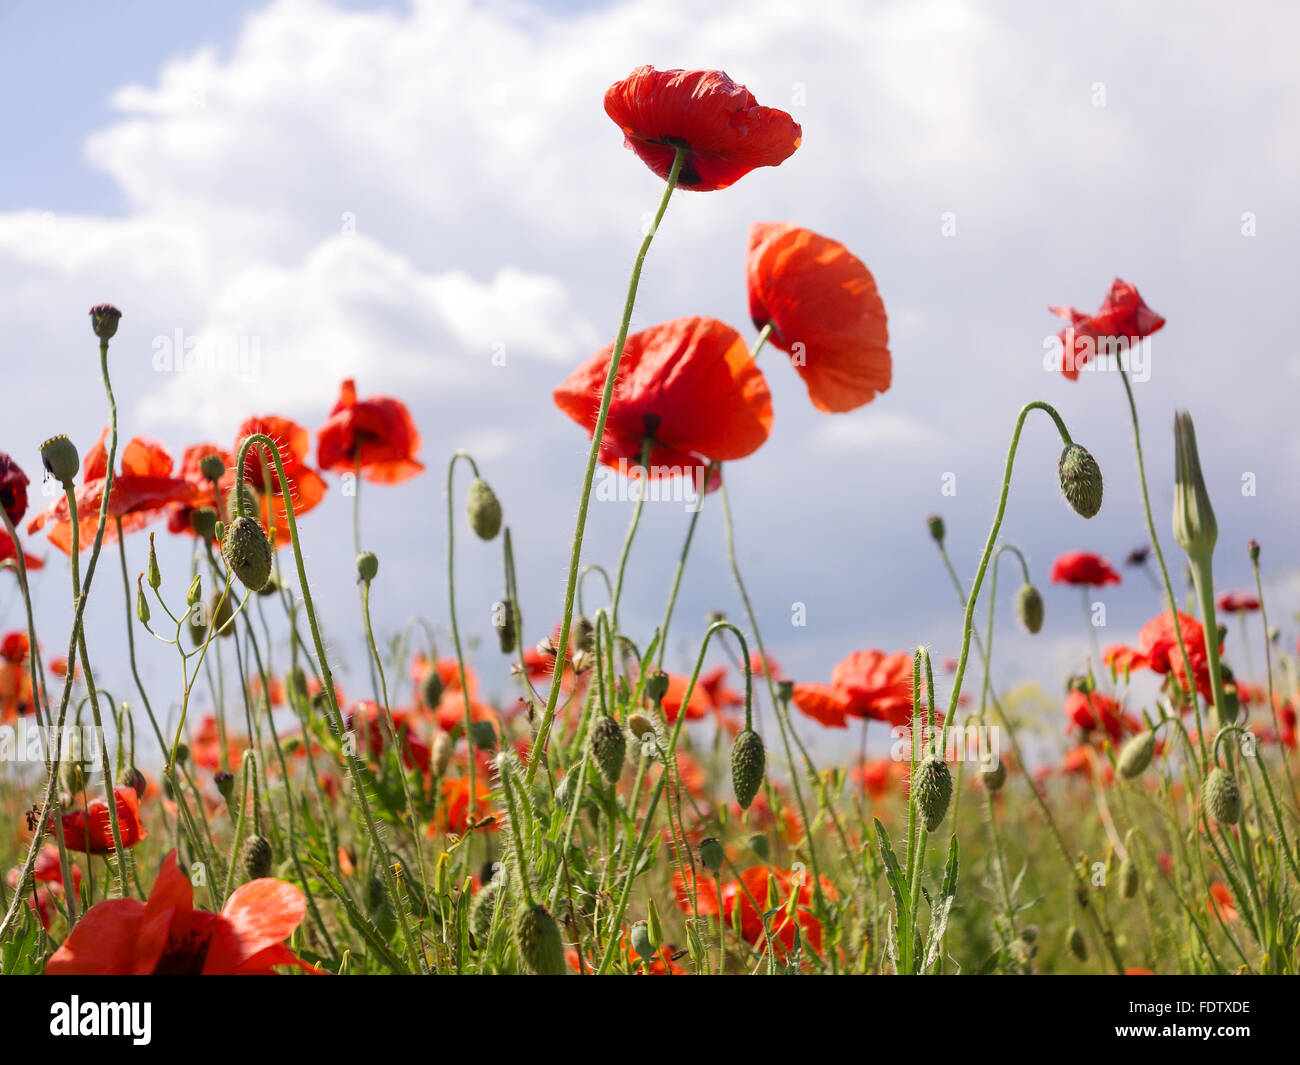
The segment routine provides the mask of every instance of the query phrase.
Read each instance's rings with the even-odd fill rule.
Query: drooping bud
[[[590,749],[593,757],[608,782],[616,784],[622,773],[626,750],[626,734],[615,718],[607,714],[601,714],[595,721],[590,736]]]
[[[953,785],[950,771],[942,759],[930,755],[921,763],[912,782],[912,791],[927,831],[934,831],[944,819],[952,795]]]
[[[937,544],[942,545],[944,541],[946,532],[945,524],[943,518],[938,515],[931,515],[927,520],[927,525],[930,534]]]
[[[531,973],[538,975],[564,975],[566,971],[563,947],[558,924],[543,905],[523,906],[516,918],[514,926],[514,936],[516,947],[525,966]]]
[[[1101,508],[1103,493],[1103,484],[1101,471],[1093,456],[1079,444],[1071,443],[1063,450],[1058,465],[1058,472],[1061,489],[1067,501],[1078,514],[1086,518],[1093,518]]]
[[[499,882],[495,880],[488,880],[474,897],[470,907],[469,920],[470,931],[479,949],[485,945],[489,934],[501,891]]]
[[[667,692],[669,685],[669,677],[663,670],[656,670],[649,675],[646,682],[645,691],[652,704],[657,704],[661,703]]]
[[[498,740],[498,734],[492,721],[472,721],[470,727],[470,734],[474,747],[487,751],[495,750]]]
[[[235,781],[234,774],[227,770],[222,770],[214,774],[213,781],[220,795],[228,800],[233,793]]]
[[[202,594],[201,576],[196,574],[187,590],[186,601],[187,605],[192,607],[200,601]]]
[[[203,477],[214,483],[220,480],[226,471],[225,463],[219,454],[211,453],[200,459],[199,469]]]
[[[245,839],[241,852],[241,859],[246,874],[251,881],[270,876],[273,856],[271,844],[265,837],[254,834]]]
[[[91,308],[89,313],[91,318],[93,331],[99,339],[106,341],[112,338],[116,333],[121,316],[121,312],[115,307],[109,304],[100,304]]]
[[[1181,412],[1175,415],[1175,454],[1176,464],[1173,513],[1173,531],[1176,540],[1191,560],[1208,559],[1214,550],[1218,533],[1217,523],[1202,474],[1193,422],[1188,412]]]
[[[1215,767],[1208,776],[1203,787],[1203,798],[1206,810],[1216,823],[1232,825],[1237,823],[1241,813],[1241,799],[1239,787],[1234,777],[1228,772],[1220,767]]]
[[[143,773],[135,767],[131,767],[123,776],[122,781],[122,785],[130,788],[136,792],[137,796],[142,797],[148,786],[147,781]]]
[[[76,796],[86,789],[87,779],[82,762],[74,758],[62,762],[60,766],[60,779],[64,789],[70,796]]]
[[[1140,775],[1151,763],[1155,749],[1155,734],[1149,730],[1144,730],[1131,738],[1121,750],[1117,763],[1120,776],[1126,779],[1132,779]]]
[[[591,653],[595,651],[595,628],[592,622],[584,616],[579,616],[575,623],[575,643],[578,650]]]
[[[725,863],[725,852],[720,842],[716,838],[710,837],[700,841],[699,852],[700,860],[709,871],[715,874],[719,873]]]
[[[427,709],[436,710],[441,702],[444,691],[444,686],[436,664],[431,662],[422,682],[421,692],[423,701]]]
[[[1031,634],[1036,634],[1040,632],[1044,618],[1044,604],[1041,594],[1033,585],[1026,583],[1020,587],[1016,595],[1015,604],[1015,610],[1018,621],[1025,630]]]
[[[146,627],[149,623],[151,615],[147,599],[143,590],[141,581],[138,577],[137,584],[136,613],[138,620]]]
[[[761,735],[750,729],[746,729],[737,734],[731,752],[731,767],[733,786],[736,798],[742,809],[748,809],[763,783],[765,768],[765,750]]]
[[[1121,864],[1119,875],[1121,894],[1126,899],[1131,899],[1135,897],[1141,884],[1138,870],[1131,858],[1125,858]]]
[[[771,849],[769,840],[766,834],[762,833],[755,833],[749,837],[748,843],[750,847],[758,856],[762,860],[766,862],[770,856]]]
[[[221,545],[222,554],[228,567],[250,591],[258,591],[264,587],[270,575],[272,566],[272,554],[269,542],[259,523],[251,517],[236,517],[225,529]]]
[[[79,453],[76,447],[66,435],[58,435],[44,442],[40,448],[42,463],[47,473],[53,478],[61,483],[70,482],[75,478],[80,467]]]
[[[515,618],[516,609],[513,599],[507,597],[494,612],[493,622],[498,636],[501,653],[508,655],[513,653],[517,644],[517,636]]]
[[[435,776],[442,777],[448,768],[453,751],[453,747],[450,733],[445,731],[439,731],[433,740],[431,759],[431,766]]]
[[[200,506],[190,511],[190,522],[191,528],[199,538],[208,541],[215,539],[217,534],[218,517],[216,509],[210,506]]]
[[[480,478],[476,478],[470,487],[468,498],[467,511],[468,520],[471,528],[479,538],[488,541],[494,539],[500,530],[502,519],[502,511],[501,504],[488,484]]]
[[[1072,955],[1080,961],[1086,961],[1088,957],[1087,944],[1080,930],[1072,924],[1067,931],[1067,944]]]
[[[982,784],[988,792],[993,793],[1000,791],[1005,784],[1007,776],[1006,763],[1000,760],[996,764],[986,767],[982,767],[980,772]]]

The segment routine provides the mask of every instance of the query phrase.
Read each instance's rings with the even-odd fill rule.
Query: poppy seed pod
[[[1152,731],[1144,730],[1130,739],[1121,750],[1118,760],[1119,775],[1125,779],[1132,779],[1140,775],[1151,763],[1155,749],[1155,737]]]
[[[237,517],[225,528],[221,546],[222,555],[230,569],[250,591],[259,591],[267,583],[272,567],[272,554],[269,541],[257,521],[249,517]]]
[[[1072,955],[1080,961],[1086,961],[1088,957],[1087,944],[1080,930],[1072,924],[1067,931],[1067,945]]]
[[[91,317],[93,333],[100,339],[106,341],[112,338],[116,333],[121,316],[121,312],[115,307],[109,304],[100,304],[91,308],[89,313]]]
[[[1016,595],[1015,604],[1015,610],[1018,621],[1025,630],[1031,634],[1038,634],[1041,630],[1044,618],[1044,603],[1042,597],[1037,588],[1027,583],[1020,587]]]
[[[1217,767],[1211,771],[1205,782],[1203,789],[1203,798],[1206,810],[1214,821],[1221,824],[1237,824],[1241,813],[1241,800],[1239,787],[1234,777],[1224,769]]]
[[[356,556],[356,568],[359,580],[368,583],[374,580],[378,571],[378,558],[373,552],[362,552]]]
[[[1125,858],[1121,864],[1119,876],[1122,896],[1126,899],[1131,899],[1136,896],[1140,885],[1140,879],[1137,867],[1131,858]]]
[[[77,448],[66,435],[58,435],[47,440],[39,447],[42,463],[47,473],[61,484],[75,479],[80,466],[80,460]]]
[[[250,880],[265,878],[270,875],[273,856],[271,844],[264,836],[253,834],[246,839],[241,850],[241,860],[246,874]]]
[[[669,680],[668,674],[661,670],[656,670],[647,677],[645,688],[645,693],[652,703],[657,704],[661,703],[668,690]]]
[[[759,733],[747,728],[737,734],[731,752],[731,766],[733,786],[736,798],[742,809],[748,809],[763,783],[765,768],[765,748]]]
[[[655,949],[651,939],[648,923],[644,921],[638,921],[632,927],[630,934],[630,940],[632,948],[640,958],[646,961],[654,960]]]
[[[1091,454],[1079,444],[1071,443],[1063,450],[1058,465],[1058,472],[1061,489],[1067,501],[1077,514],[1085,518],[1092,518],[1098,513],[1102,505],[1103,489],[1102,475],[1099,466]]]
[[[525,966],[531,973],[538,975],[565,975],[565,960],[559,927],[545,907],[539,904],[521,909],[515,921],[514,934],[516,947]]]
[[[214,483],[220,480],[226,471],[225,463],[219,454],[212,453],[204,456],[200,461],[199,470],[203,477]]]
[[[609,714],[599,716],[591,731],[590,745],[591,753],[605,778],[611,783],[616,783],[622,774],[626,748],[626,735],[617,721]]]
[[[487,541],[494,539],[500,530],[502,519],[502,510],[501,505],[488,483],[477,477],[470,487],[467,506],[467,514],[470,527],[480,539]]]
[[[500,884],[495,880],[488,880],[474,897],[470,907],[469,920],[470,931],[479,947],[485,944],[490,931],[500,894]]]
[[[941,759],[930,756],[919,766],[912,784],[912,790],[927,831],[935,831],[944,818],[952,796],[953,785],[950,770]]]
[[[937,515],[931,515],[927,520],[927,526],[932,537],[936,543],[942,545],[945,538],[946,528],[943,518]]]
[[[717,874],[722,868],[725,861],[725,852],[720,842],[716,838],[710,837],[701,841],[699,848],[700,860],[710,872]]]
[[[516,607],[512,598],[506,598],[499,606],[498,610],[494,614],[494,626],[498,636],[501,653],[508,655],[513,653],[517,644],[517,636],[515,618]]]
[[[435,663],[430,665],[422,681],[421,693],[424,704],[430,710],[436,710],[441,702],[444,691],[444,685]]]
[[[1005,783],[1007,776],[1006,764],[1000,760],[993,766],[981,769],[981,780],[986,790],[991,793],[995,793],[1001,790]]]

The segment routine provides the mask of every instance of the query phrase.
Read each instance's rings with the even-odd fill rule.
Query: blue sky
[[[741,555],[773,655],[798,679],[823,679],[837,659],[863,646],[955,652],[961,620],[923,523],[929,512],[945,514],[956,565],[969,577],[988,527],[1014,413],[1030,398],[1052,401],[1107,474],[1103,514],[1087,524],[1067,510],[1055,488],[1056,441],[1045,420],[1026,431],[1004,535],[1025,547],[1048,602],[1047,628],[1033,641],[1002,625],[999,676],[1039,681],[1052,698],[1089,652],[1077,593],[1046,585],[1052,559],[1063,550],[1094,549],[1116,561],[1145,539],[1122,387],[1112,372],[1068,382],[1042,368],[1042,341],[1056,330],[1047,303],[1095,309],[1115,275],[1134,282],[1170,323],[1153,341],[1150,380],[1138,386],[1158,530],[1178,571],[1169,525],[1173,410],[1193,411],[1219,520],[1221,588],[1246,585],[1245,540],[1261,539],[1277,622],[1294,645],[1298,361],[1293,336],[1300,102],[1290,48],[1300,14],[1268,5],[1238,7],[1095,4],[1077,9],[924,2],[855,4],[628,2],[598,5],[280,3],[75,5],[54,23],[45,4],[7,3],[0,14],[11,105],[0,118],[7,159],[0,179],[0,317],[11,401],[0,444],[33,472],[40,440],[67,431],[85,451],[105,418],[85,308],[112,299],[126,314],[112,355],[125,436],[154,435],[178,454],[196,439],[228,440],[246,414],[285,413],[313,429],[327,414],[342,378],[407,399],[423,432],[428,475],[399,488],[365,488],[367,542],[382,556],[376,608],[391,630],[415,613],[445,624],[443,467],[455,447],[470,447],[502,497],[519,552],[525,619],[534,640],[556,620],[586,440],[550,403],[552,387],[613,333],[642,219],[659,190],[600,108],[605,87],[637,65],[719,67],[804,124],[804,146],[783,167],[754,173],[724,193],[676,195],[647,264],[634,328],[688,313],[719,316],[749,335],[742,273],[749,222],[790,219],[843,241],[873,269],[890,316],[895,385],[868,408],[833,418],[815,412],[777,351],[762,355],[777,414],[772,439],[730,473]],[[360,674],[347,502],[334,484],[328,501],[303,522],[314,583],[346,593],[326,598],[327,627],[341,661]],[[667,504],[648,507],[623,617],[644,639],[657,620],[687,516]],[[711,609],[741,614],[726,571],[718,513],[706,504],[671,655],[683,667]],[[255,376],[155,373],[149,353],[174,334],[256,338],[263,359]],[[461,542],[465,624],[483,634],[500,584],[498,551]],[[1105,643],[1128,639],[1159,607],[1142,574],[1107,592]],[[36,584],[46,649],[64,640],[67,566],[52,552]],[[91,610],[101,662],[115,661],[123,608],[110,571]],[[587,557],[612,564],[628,517],[626,504],[593,506]],[[148,651],[145,673],[161,691],[173,686],[173,661]],[[477,653],[489,692],[509,684],[499,659]],[[168,542],[164,562],[183,585],[185,544]],[[0,625],[17,625],[17,604],[3,596]],[[142,568],[146,541],[129,541],[132,569]]]

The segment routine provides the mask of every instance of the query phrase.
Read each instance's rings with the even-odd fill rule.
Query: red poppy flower
[[[123,533],[136,531],[149,525],[175,504],[194,504],[200,497],[195,485],[184,478],[173,476],[173,459],[164,445],[150,438],[135,437],[122,450],[120,472],[114,476],[109,500],[108,517],[104,532],[104,542],[112,542],[118,533],[115,518],[120,518]],[[79,523],[79,548],[84,551],[92,546],[98,524],[107,474],[107,455],[105,444],[109,430],[105,429],[97,442],[84,457],[82,482],[75,491]],[[64,552],[71,554],[72,530],[67,498],[62,495],[28,523],[28,531],[33,534],[52,521],[48,540]]]
[[[1220,596],[1216,603],[1217,609],[1226,613],[1239,613],[1254,612],[1260,610],[1260,602],[1258,598],[1248,592],[1238,591],[1231,591]]]
[[[220,731],[215,715],[208,714],[203,717],[196,733],[190,737],[189,744],[193,760],[196,765],[214,771],[221,767],[221,752]],[[227,765],[238,767],[247,744],[235,738],[227,736]]]
[[[485,808],[491,792],[484,780],[484,774],[480,773],[476,776],[475,789],[478,797],[471,817],[468,776],[444,779],[441,788],[443,801],[425,833],[431,837],[441,832],[463,835],[469,830],[471,822],[490,817],[492,823],[481,827],[489,831],[496,831],[500,826],[495,813]]]
[[[1073,726],[1085,732],[1104,730],[1113,742],[1118,741],[1124,734],[1138,731],[1141,725],[1133,716],[1124,713],[1116,700],[1099,691],[1085,692],[1073,689],[1066,696],[1065,711]]]
[[[15,630],[5,634],[0,640],[0,657],[11,663],[20,664],[24,662],[30,652],[30,641],[27,633]]]
[[[890,387],[892,366],[885,309],[870,270],[840,243],[789,223],[754,223],[750,230],[747,274],[750,314],[757,329],[772,325],[771,343],[791,355],[791,362],[804,381],[812,403],[823,412],[844,412],[860,407]]]
[[[905,653],[886,654],[882,651],[869,649],[850,654],[833,668],[830,684],[799,684],[794,687],[793,700],[800,710],[828,727],[847,727],[848,716],[886,721],[899,727],[910,723],[912,710],[912,657]]]
[[[61,816],[67,849],[93,854],[105,854],[113,851],[114,844],[110,817],[106,800],[99,799],[90,803],[87,809],[72,811]],[[114,790],[122,846],[129,848],[146,838],[148,834],[140,818],[138,796],[131,787],[119,787]]]
[[[644,439],[652,440],[649,461],[651,478],[689,471],[706,460],[735,460],[749,455],[766,441],[772,422],[771,399],[767,384],[739,333],[724,323],[708,317],[688,317],[657,325],[627,338],[600,449],[600,461],[616,469],[639,465]],[[591,357],[555,390],[553,398],[562,411],[593,435],[613,348],[612,344]]]
[[[0,452],[0,503],[10,520],[15,526],[21,521],[27,510],[27,487],[29,483],[28,477],[7,453]]]
[[[681,711],[689,683],[689,678],[674,674],[668,674],[668,687],[661,703],[668,722],[673,724]],[[698,680],[686,705],[686,716],[688,720],[696,720],[706,717],[713,707],[708,696]]]
[[[305,897],[296,886],[271,878],[254,879],[233,891],[219,915],[194,909],[191,881],[179,868],[175,850],[169,852],[146,903],[130,898],[105,900],[87,911],[46,965],[48,975],[272,975],[276,966],[292,965],[312,974],[320,971],[295,955],[283,942],[296,930],[306,913]]]
[[[1055,583],[1100,587],[1109,584],[1121,584],[1122,578],[1105,558],[1091,552],[1069,552],[1058,557],[1054,563],[1051,572],[1051,581]]]
[[[1069,380],[1076,380],[1080,369],[1096,355],[1120,350],[1157,332],[1165,323],[1165,319],[1146,305],[1135,286],[1116,278],[1113,282],[1106,298],[1096,314],[1089,316],[1071,307],[1048,307],[1049,311],[1070,323],[1058,334],[1062,344],[1062,371]]]
[[[908,767],[902,762],[887,757],[856,765],[851,773],[851,777],[870,798],[880,799],[902,784],[908,772]]]
[[[668,178],[678,146],[688,149],[677,179],[679,187],[699,191],[724,189],[757,167],[779,165],[801,145],[801,127],[784,111],[759,105],[752,94],[721,71],[659,71],[644,65],[606,90],[605,111],[625,134],[625,143],[659,178]]]
[[[1161,674],[1171,674],[1177,678],[1180,687],[1186,687],[1187,670],[1180,654],[1173,615],[1165,612],[1150,621],[1140,630],[1137,649],[1119,645],[1108,647],[1103,653],[1103,659],[1116,673],[1145,668]],[[1213,699],[1204,629],[1196,619],[1180,612],[1177,617],[1191,665],[1193,681],[1197,691],[1206,699]]]
[[[731,926],[733,912],[739,907],[741,934],[750,945],[759,946],[766,943],[763,919],[750,901],[749,895],[767,912],[778,910],[768,921],[768,929],[776,942],[788,952],[793,948],[796,922],[802,931],[802,937],[812,951],[821,952],[821,924],[811,913],[813,889],[808,875],[777,867],[755,866],[742,871],[740,878],[749,894],[735,881],[722,885],[723,919]],[[700,913],[716,916],[719,910],[716,886],[701,880],[696,896],[696,904]],[[679,875],[673,880],[677,901],[683,912],[690,913],[689,872],[685,879]],[[823,877],[820,883],[827,898],[834,900],[838,895],[833,885]],[[778,896],[768,900],[768,875],[776,882]],[[797,895],[795,920],[787,914],[786,907],[792,897]]]
[[[8,535],[7,531],[0,529],[0,566],[9,561],[16,563],[18,555],[13,539]],[[24,548],[23,553],[25,568],[29,571],[40,570],[44,565],[43,559],[30,555]]]
[[[847,719],[852,702],[848,693],[832,685],[813,683],[801,683],[793,685],[792,700],[800,711],[826,727],[839,728],[847,728]]]
[[[28,899],[28,904],[48,933],[53,914],[60,908],[64,890],[59,852],[57,846],[51,843],[44,846],[38,854],[33,872],[33,878],[37,885],[45,884],[44,888],[37,886]],[[12,868],[6,876],[6,882],[10,888],[17,889],[21,868]],[[72,863],[72,879],[75,886],[75,893],[79,893],[82,876],[80,868]]]
[[[1229,889],[1221,881],[1213,881],[1210,886],[1210,892],[1209,909],[1211,913],[1217,911],[1225,922],[1237,920],[1238,914],[1235,902]]]
[[[327,485],[317,472],[306,464],[309,448],[309,437],[306,429],[287,418],[271,415],[247,419],[238,429],[236,450],[245,438],[256,433],[265,434],[275,441],[288,480],[294,515],[298,516],[309,511],[322,501]],[[245,482],[262,494],[269,480],[271,493],[269,498],[263,497],[261,505],[261,521],[268,529],[273,525],[277,533],[276,544],[279,548],[289,541],[286,505],[273,458],[268,447],[260,444],[250,448],[245,459]],[[232,469],[223,480],[223,489],[234,484],[235,473]]]
[[[219,500],[217,491],[201,469],[202,460],[212,454],[220,458],[227,471],[232,470],[235,459],[230,452],[212,443],[200,443],[186,448],[183,453],[179,474],[196,487],[196,499],[190,502],[179,503],[172,507],[168,520],[168,530],[175,534],[194,534],[191,519],[194,510],[201,506],[211,506],[221,515],[223,500]],[[223,493],[233,482],[233,477],[223,477],[221,486]]]
[[[709,672],[701,675],[697,682],[715,713],[721,713],[729,708],[743,706],[744,698],[740,693],[725,685],[726,666],[719,666]]]
[[[348,718],[347,727],[360,738],[362,748],[374,761],[382,758],[388,740],[388,729],[377,704],[372,701],[363,701],[356,706]],[[415,720],[412,714],[399,710],[391,711],[393,729],[402,744],[404,764],[409,768],[416,768],[426,773],[431,765],[432,751],[431,746],[413,731]]]
[[[336,472],[353,472],[359,463],[361,476],[378,483],[400,483],[423,471],[425,466],[414,458],[422,442],[406,406],[398,400],[384,396],[377,396],[358,402],[353,379],[343,381],[340,397],[327,420],[317,432],[319,468]]]

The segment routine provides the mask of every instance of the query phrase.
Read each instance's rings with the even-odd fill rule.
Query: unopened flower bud
[[[1155,749],[1155,734],[1149,730],[1144,730],[1127,741],[1121,750],[1117,764],[1120,776],[1126,779],[1132,779],[1140,775],[1151,763]]]
[[[508,655],[514,652],[517,641],[515,617],[516,608],[513,599],[507,597],[494,612],[493,621],[498,637],[501,653]]]
[[[1248,557],[1252,563],[1258,561],[1260,550],[1260,546],[1257,540],[1253,539],[1248,541],[1247,547]]]
[[[725,852],[720,842],[716,838],[710,837],[701,841],[699,848],[700,860],[709,871],[716,874],[721,870],[725,862]]]
[[[605,778],[612,784],[618,781],[622,773],[626,750],[626,735],[616,719],[606,713],[597,718],[590,735],[590,748],[592,755]]]
[[[996,764],[981,768],[981,781],[986,790],[991,793],[996,793],[1001,790],[1005,783],[1007,776],[1006,763],[1000,760]]]
[[[471,904],[469,917],[470,931],[475,941],[480,948],[485,945],[491,928],[495,911],[500,897],[501,889],[499,882],[495,880],[488,880],[476,894]]]
[[[271,844],[264,836],[253,834],[246,839],[241,850],[241,859],[246,874],[251,881],[270,876],[273,857]]]
[[[151,615],[147,599],[143,590],[141,581],[138,577],[137,584],[137,589],[136,612],[138,620],[144,625],[148,626]]]
[[[474,747],[487,751],[495,750],[498,740],[498,735],[492,721],[473,721],[470,727],[470,734]]]
[[[648,735],[654,736],[655,728],[653,721],[644,714],[638,712],[630,715],[628,719],[628,728],[638,740],[642,740]]]
[[[445,775],[453,752],[451,734],[445,731],[439,731],[434,739],[432,747],[431,766],[435,775],[439,777]]]
[[[150,548],[147,572],[147,580],[150,585],[155,591],[160,587],[161,581],[161,575],[157,560],[154,544],[154,534],[150,533]]]
[[[652,704],[660,704],[668,691],[669,683],[669,677],[663,670],[656,670],[650,674],[646,681],[645,692]]]
[[[431,662],[422,682],[421,691],[422,699],[426,708],[435,711],[441,702],[444,691],[444,686],[436,664]]]
[[[502,511],[501,504],[488,484],[479,477],[470,486],[467,508],[468,521],[472,530],[483,540],[489,541],[495,538],[500,529],[502,521]]]
[[[226,471],[225,463],[219,454],[211,453],[200,459],[199,470],[203,477],[212,482],[218,482]]]
[[[71,482],[76,476],[80,466],[79,452],[67,435],[59,435],[49,439],[41,445],[40,452],[43,466],[50,476],[61,483]]]
[[[919,766],[912,784],[912,791],[927,831],[933,832],[944,819],[952,795],[953,785],[950,771],[944,761],[931,755]]]
[[[1072,955],[1080,961],[1086,961],[1088,957],[1087,944],[1080,930],[1072,924],[1067,931],[1067,945]]]
[[[228,567],[250,591],[258,591],[264,587],[270,575],[272,566],[272,556],[270,544],[257,521],[249,517],[237,517],[226,527],[221,543],[222,554]]]
[[[112,338],[116,333],[121,316],[121,312],[115,307],[109,304],[100,304],[91,308],[89,313],[91,318],[93,331],[99,339],[106,341]]]
[[[733,786],[736,798],[742,809],[748,809],[763,783],[765,768],[765,749],[760,734],[750,729],[746,729],[737,734],[731,751],[731,766]]]
[[[186,600],[187,605],[192,607],[200,601],[202,595],[201,576],[196,574],[192,580],[190,585],[187,591]]]
[[[1131,899],[1135,897],[1140,886],[1140,878],[1138,870],[1131,858],[1125,858],[1121,864],[1119,876],[1122,897],[1126,899]]]
[[[356,557],[356,569],[359,580],[368,583],[374,580],[378,571],[378,558],[373,552],[361,552]]]
[[[1083,517],[1092,518],[1098,513],[1102,505],[1103,489],[1102,475],[1099,467],[1092,455],[1080,445],[1071,442],[1063,451],[1058,464],[1058,472],[1061,489],[1070,506]]]
[[[60,766],[60,778],[65,791],[73,797],[85,790],[87,782],[86,774],[82,763],[74,758],[62,762]]]
[[[638,921],[632,927],[630,933],[630,940],[632,948],[641,959],[649,961],[653,960],[656,952],[650,936],[648,923],[644,921]]]
[[[770,856],[770,842],[766,834],[762,833],[755,833],[749,837],[748,843],[750,847],[758,856],[762,860],[766,862]]]
[[[1196,561],[1210,558],[1217,540],[1217,523],[1202,474],[1193,422],[1188,412],[1179,412],[1175,418],[1175,452],[1176,464],[1173,513],[1173,531],[1176,540],[1191,560]]]
[[[566,970],[563,947],[558,924],[543,905],[523,906],[516,918],[514,928],[514,939],[521,960],[531,973],[539,975],[564,975]]]
[[[1203,789],[1203,798],[1206,810],[1215,822],[1230,825],[1238,823],[1241,813],[1241,799],[1239,787],[1234,777],[1224,769],[1216,766],[1206,779]]]
[[[227,770],[222,770],[214,774],[214,783],[220,795],[228,800],[233,793],[235,780],[234,774]]]
[[[1017,618],[1024,629],[1031,634],[1036,634],[1040,632],[1044,618],[1044,603],[1042,597],[1037,588],[1027,583],[1020,587],[1016,595],[1015,604],[1015,610]]]
[[[927,526],[932,537],[936,543],[942,545],[944,541],[946,532],[945,524],[943,518],[938,515],[931,515],[927,520]]]
[[[215,539],[217,535],[218,516],[215,508],[210,506],[200,506],[190,511],[190,525],[195,534],[201,539],[208,541]]]

